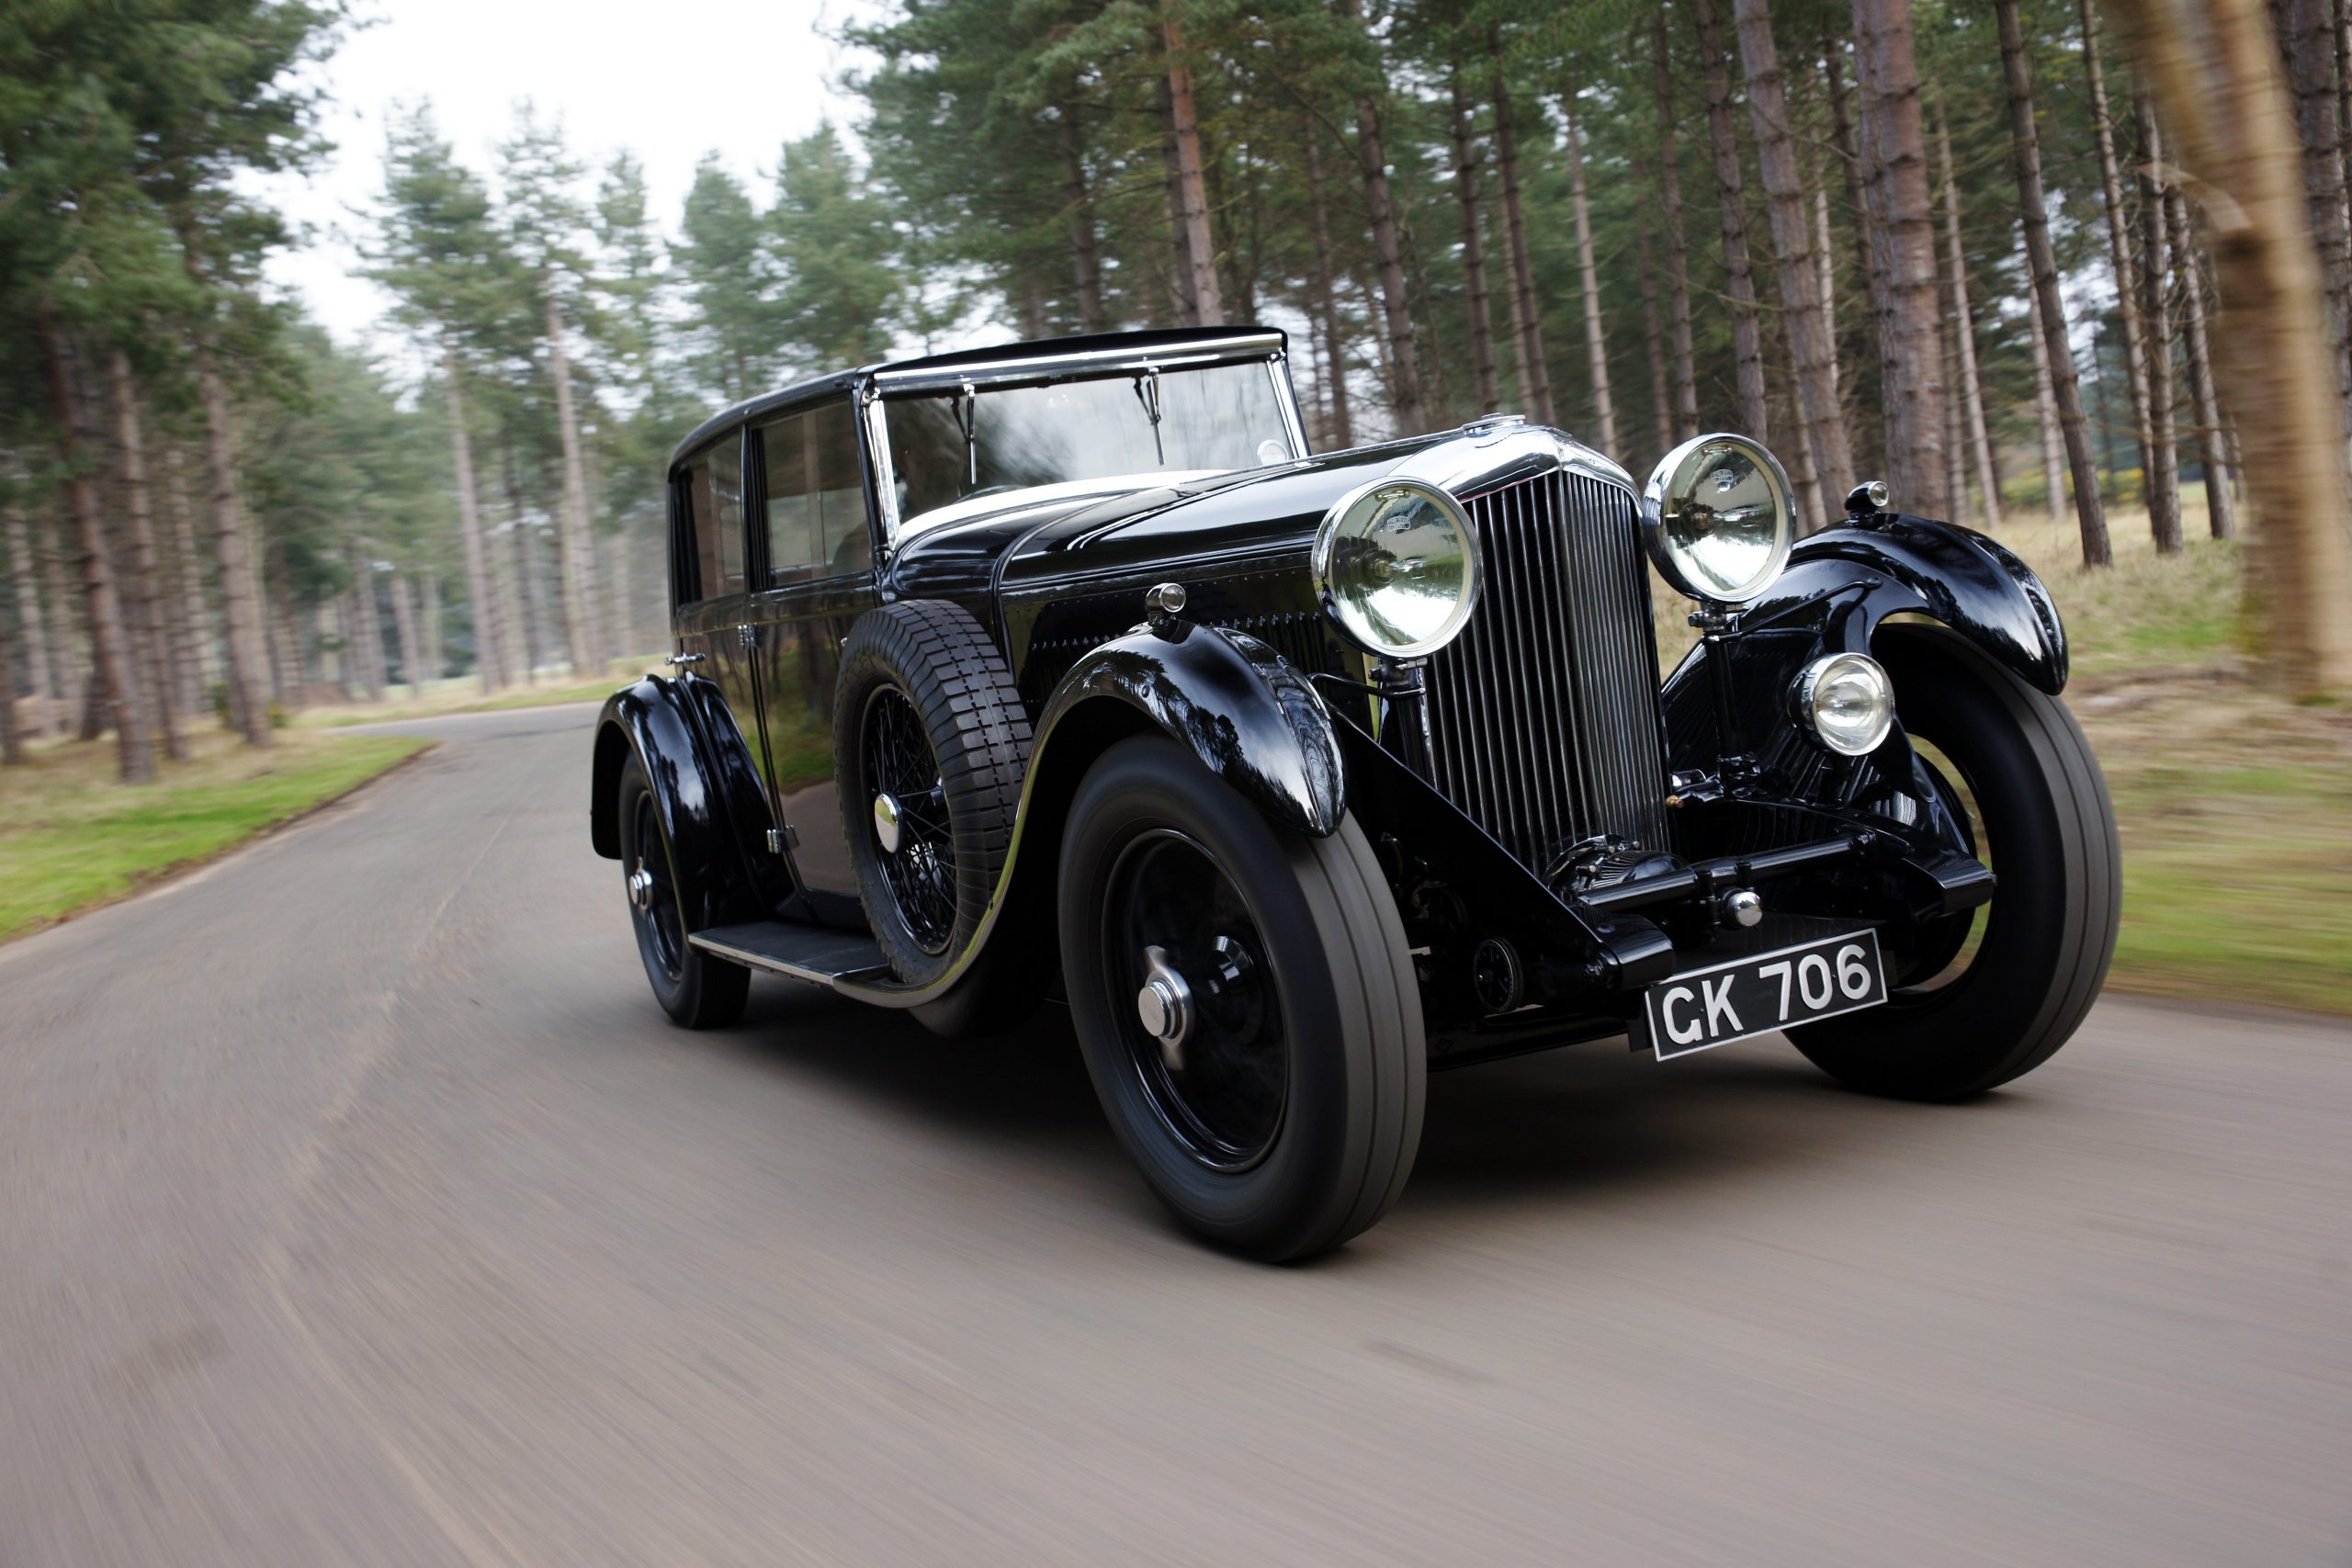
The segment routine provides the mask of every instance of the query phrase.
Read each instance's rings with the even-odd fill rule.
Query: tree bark
[[[1511,267],[1511,302],[1521,397],[1535,423],[1552,426],[1557,420],[1544,355],[1521,181],[1515,124],[1499,28],[1489,28],[1490,90],[1495,114],[1495,144]]]
[[[1162,0],[1161,17],[1167,64],[1168,102],[1174,152],[1178,220],[1184,235],[1183,264],[1189,267],[1188,289],[1193,308],[1193,325],[1220,325],[1226,319],[1211,231],[1198,118],[1192,75],[1184,58],[1180,29],[1167,0]]]
[[[426,681],[437,681],[443,676],[445,647],[444,622],[440,581],[437,573],[428,572],[424,579],[421,591],[421,640]]]
[[[192,717],[202,713],[216,665],[209,626],[209,613],[196,547],[193,510],[189,502],[180,445],[167,440],[164,446],[164,496],[173,558],[170,577],[180,605],[174,621],[174,660],[181,678],[178,687],[184,712]]]
[[[2152,100],[2143,94],[2135,105],[2142,146],[2142,310],[2147,330],[2149,415],[2147,462],[2142,478],[2155,547],[2160,554],[2178,554],[2184,547],[2178,479],[2171,320],[2166,287],[2169,272],[2164,194],[2158,173],[2163,161],[2163,146]]]
[[[76,598],[69,579],[68,563],[75,549],[70,509],[58,512],[61,522],[52,532],[62,532],[63,539],[51,538],[49,548],[36,550],[40,558],[46,619],[51,647],[52,704],[50,733],[61,739],[74,730],[84,705],[90,674],[80,651],[88,639],[82,634],[86,610],[77,615]]]
[[[2274,41],[2258,0],[2119,0],[2196,191],[2217,193],[2206,209],[2219,305],[2213,333],[2216,378],[2238,432],[2254,538],[2246,624],[2258,629],[2261,669],[2275,689],[2304,698],[2352,690],[2352,553],[2341,403],[2322,303],[2321,276],[2300,169],[2297,128]]]
[[[1499,408],[1486,254],[1481,228],[1476,155],[1472,136],[1469,109],[1456,67],[1448,69],[1448,83],[1456,197],[1460,207],[1465,302],[1469,329],[1476,412],[1488,412]]]
[[[1733,0],[1737,36],[1772,238],[1800,418],[1825,505],[1841,504],[1856,479],[1837,386],[1835,329],[1827,306],[1824,273],[1815,257],[1814,228],[1807,211],[1803,175],[1788,110],[1784,75],[1773,35],[1768,0]],[[1828,520],[1816,515],[1806,525],[1819,525]]]
[[[2352,215],[2347,214],[2343,153],[2344,133],[2333,69],[2336,30],[2328,0],[2285,0],[2285,55],[2301,145],[2308,220],[2329,305],[2331,336],[2340,396],[2352,399],[2352,357],[2347,357],[2347,343],[2352,341]]]
[[[20,696],[17,683],[18,671],[25,667],[22,630],[18,623],[0,614],[0,765],[20,765],[30,761],[19,709]]]
[[[2226,444],[2212,369],[2205,299],[2205,279],[2185,198],[2177,179],[2165,181],[2165,209],[2171,233],[2183,309],[2186,367],[2198,429],[2198,446],[2207,499],[2210,536],[2217,540],[2235,537],[2235,499],[2225,457]]]
[[[1842,376],[1841,402],[1849,394],[1855,401],[1847,422],[1859,478],[1863,468],[1884,472],[1883,430],[1866,400],[1871,358],[1868,346],[1876,344],[1885,316],[1883,282],[1878,274],[1853,108],[1842,67],[1842,47],[1826,32],[1820,45],[1824,80],[1831,112],[1831,151],[1843,175],[1857,285],[1860,288],[1865,328],[1853,360],[1854,373]]]
[[[44,615],[38,568],[23,509],[11,504],[6,511],[6,542],[9,555],[9,576],[14,584],[18,623],[23,635],[23,657],[35,703],[33,730],[45,738],[63,733],[62,705],[55,700],[56,688],[51,659],[51,631]]]
[[[1065,103],[1057,107],[1057,130],[1064,176],[1064,190],[1071,237],[1076,299],[1082,331],[1091,333],[1104,332],[1107,322],[1102,303],[1095,214],[1085,170],[1083,143],[1074,106]]]
[[[206,475],[219,583],[225,626],[224,641],[232,721],[248,745],[269,746],[276,740],[269,718],[268,656],[263,641],[262,613],[257,594],[254,544],[238,490],[229,399],[208,344],[198,340],[194,346],[193,359],[205,423]]]
[[[1679,158],[1666,6],[1655,6],[1651,32],[1654,96],[1658,122],[1658,183],[1660,220],[1667,248],[1668,317],[1676,440],[1686,440],[1699,434],[1699,424],[1688,256],[1679,166]]]
[[[1605,331],[1581,138],[1575,112],[1575,89],[1571,86],[1562,93],[1574,233],[1577,244],[1593,417],[1599,450],[1614,459],[1620,456]]]
[[[2064,452],[2052,376],[2048,344],[2037,322],[2030,324],[2026,333],[2031,350],[2035,377],[2037,423],[2048,516],[2052,524],[2064,523],[2065,513]],[[2033,276],[2030,261],[2025,271],[2030,280]]]
[[[134,645],[144,650],[141,711],[170,759],[185,760],[189,752],[175,697],[173,661],[161,604],[164,580],[157,554],[144,443],[128,354],[115,346],[107,355],[107,397],[119,452],[130,557],[129,582],[124,595]]]
[[[460,370],[453,341],[445,339],[443,359],[445,399],[451,434],[459,516],[461,546],[472,613],[478,670],[484,693],[495,693],[508,683],[509,676],[497,588],[491,570],[481,525],[472,449],[460,383]]]
[[[1747,241],[1744,181],[1731,107],[1727,54],[1714,0],[1693,0],[1702,61],[1702,75],[1731,317],[1738,423],[1743,433],[1761,442],[1769,440],[1769,418],[1758,301]]]
[[[576,675],[588,676],[602,669],[604,643],[590,536],[586,480],[564,341],[565,324],[559,304],[550,294],[546,310],[546,329],[556,400],[563,474],[560,525],[557,533],[561,555],[562,604],[568,654]],[[365,617],[372,623],[376,618],[371,597]]]
[[[394,570],[389,587],[401,672],[414,697],[423,698],[424,678],[422,648],[418,640],[417,619],[413,582],[405,573]]]
[[[1860,109],[1860,147],[1870,209],[1873,252],[1885,296],[1880,335],[1883,405],[1891,484],[1903,510],[1933,517],[1948,517],[1952,510],[1943,472],[1943,406],[1948,392],[1941,375],[1933,225],[1928,198],[1921,107],[1908,0],[1853,0]]]
[[[1644,331],[1645,365],[1651,392],[1654,449],[1661,456],[1676,444],[1675,425],[1668,381],[1668,362],[1648,225],[1636,224],[1636,263]],[[1636,166],[1636,185],[1648,185],[1642,170]]]
[[[367,540],[355,536],[348,542],[347,558],[354,581],[347,601],[352,614],[345,628],[346,643],[356,647],[358,673],[370,701],[381,700],[390,684],[381,619],[377,601],[372,554]]]
[[[2030,81],[2017,0],[1995,0],[2010,118],[2013,157],[2019,194],[2021,221],[2040,324],[2043,337],[2058,418],[2067,453],[2086,565],[2110,565],[2112,557],[2101,495],[2072,355],[2053,248],[2050,234]]]
[[[142,722],[130,648],[123,618],[96,488],[84,468],[79,416],[71,377],[70,350],[63,333],[51,319],[40,321],[51,402],[65,468],[65,502],[75,525],[96,675],[96,700],[117,732],[119,775],[124,783],[150,783],[156,774],[152,739]]]
[[[2114,128],[2099,51],[2097,11],[2092,0],[2080,0],[2085,70],[2100,168],[2109,259],[2123,331],[2123,345],[2134,435],[2144,477],[2152,464],[2146,333],[2115,141]]]
[[[1987,528],[1998,529],[2002,523],[1998,480],[1980,378],[1967,277],[1967,262],[1962,230],[1958,192],[1946,114],[1939,98],[1935,111],[1945,211],[1947,266],[1950,276],[1960,412],[1964,416],[1968,452],[1973,460],[1974,479],[1981,497],[1981,518]]]
[[[1396,435],[1419,434],[1426,426],[1418,338],[1408,295],[1400,231],[1393,202],[1378,106],[1368,98],[1358,103],[1359,154],[1377,264],[1380,299],[1391,363],[1392,399]]]
[[[525,685],[537,685],[544,622],[539,597],[540,581],[533,570],[530,534],[525,500],[514,457],[511,436],[501,436],[501,467],[509,513],[513,552],[513,581],[517,616],[521,673]]]
[[[1326,390],[1329,404],[1330,437],[1340,450],[1354,446],[1351,404],[1346,381],[1345,339],[1338,294],[1339,269],[1334,257],[1316,128],[1309,124],[1305,140],[1316,273],[1315,284],[1319,304],[1319,327],[1325,337]]]

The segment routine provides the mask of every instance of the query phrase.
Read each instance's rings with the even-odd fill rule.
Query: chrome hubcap
[[[1137,1016],[1146,1032],[1156,1039],[1170,1070],[1182,1070],[1182,1044],[1191,1026],[1193,1009],[1192,991],[1183,977],[1170,963],[1166,951],[1157,945],[1145,948],[1146,976],[1136,998]]]
[[[652,874],[640,862],[627,878],[628,895],[632,905],[639,910],[648,910],[651,908],[654,881]]]
[[[876,840],[885,853],[895,855],[899,850],[901,839],[901,809],[897,800],[888,792],[877,792],[875,797],[873,814]]]

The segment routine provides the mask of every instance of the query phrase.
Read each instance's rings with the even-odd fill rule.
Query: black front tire
[[[654,795],[641,761],[631,755],[618,780],[616,803],[623,871],[632,921],[647,976],[658,1000],[673,1021],[690,1030],[723,1027],[739,1021],[747,1004],[750,971],[697,948],[687,940],[685,900]]]
[[[1897,974],[1901,954],[1889,953],[1892,995],[1886,1006],[1792,1030],[1789,1037],[1807,1057],[1843,1084],[1868,1092],[1924,1100],[1956,1100],[1984,1093],[2041,1065],[2074,1035],[2100,991],[2115,947],[2120,909],[2120,850],[2112,807],[2100,769],[2082,731],[2064,704],[2028,684],[1941,626],[1904,625],[1886,629],[1878,650],[1894,682],[1905,730],[1939,750],[1962,776],[1935,782],[1951,801],[1973,800],[1985,841],[1977,846],[1998,878],[1993,901],[1969,918],[1984,922],[1973,954],[1962,953],[1964,928],[1929,934],[1928,953],[1906,986]],[[1962,961],[1934,976],[1922,972],[1957,954]]]
[[[1217,1246],[1266,1261],[1297,1259],[1339,1246],[1379,1220],[1403,1189],[1419,1146],[1426,1097],[1425,1043],[1419,992],[1400,917],[1370,844],[1352,818],[1322,840],[1281,830],[1172,741],[1154,735],[1121,740],[1095,761],[1073,800],[1065,835],[1058,886],[1064,978],[1082,1052],[1108,1120],[1155,1195],[1191,1230]],[[1169,1081],[1154,1066],[1166,1043],[1144,1032],[1134,981],[1141,940],[1165,928],[1160,961],[1187,965],[1204,1031],[1215,1008],[1222,1035],[1269,1055],[1262,1072],[1280,1084],[1277,1108],[1170,1114]],[[1215,914],[1205,917],[1126,885],[1137,854],[1165,851],[1182,872],[1213,881]],[[1227,981],[1203,971],[1211,949],[1224,955]]]

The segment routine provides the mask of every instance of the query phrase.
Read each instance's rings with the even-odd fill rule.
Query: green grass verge
[[[112,901],[171,872],[211,858],[262,831],[345,793],[432,744],[422,738],[289,737],[266,752],[243,750],[224,736],[209,732],[194,738],[198,755],[187,762],[167,764],[157,784],[130,787],[112,783],[112,745],[68,743],[40,749],[28,764],[0,771],[0,942],[50,924],[91,907]]]

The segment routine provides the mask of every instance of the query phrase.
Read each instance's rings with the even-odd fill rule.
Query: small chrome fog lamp
[[[1789,483],[1778,460],[1758,442],[1738,434],[1714,434],[1697,436],[1670,451],[1652,472],[1642,501],[1641,520],[1645,544],[1658,570],[1677,590],[1702,603],[1741,604],[1757,598],[1778,578],[1787,560],[1792,536],[1793,503]]]
[[[1415,479],[1387,479],[1358,488],[1331,507],[1319,527],[1312,547],[1312,571],[1322,604],[1342,634],[1368,653],[1388,660],[1422,659],[1447,645],[1464,627],[1476,601],[1481,564],[1475,528],[1458,502],[1440,489]]]
[[[1858,756],[1872,751],[1884,740],[1892,726],[1894,705],[1892,683],[1883,666],[1867,655],[1850,652],[1827,655],[1811,661],[1799,674],[1791,691],[1792,716],[1801,729],[1825,749],[1842,755]]]

